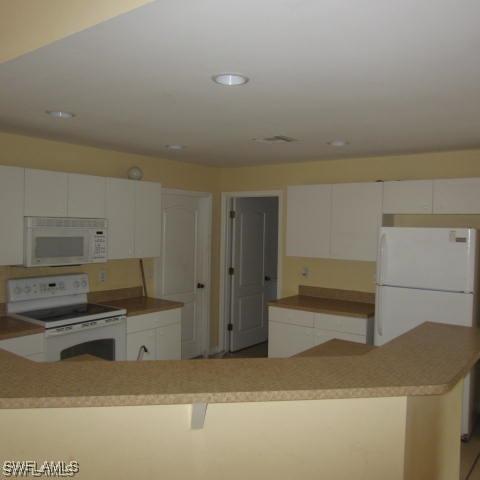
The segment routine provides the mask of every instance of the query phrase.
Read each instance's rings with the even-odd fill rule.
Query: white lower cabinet
[[[308,312],[292,309],[276,307],[269,307],[269,334],[268,357],[289,357],[332,339],[338,339],[362,343],[373,343],[373,318],[350,317],[339,315]]]
[[[176,309],[135,316],[127,317],[127,360],[166,360],[181,359],[181,308]]]
[[[44,334],[34,334],[32,335],[27,335],[8,339],[0,341],[0,349],[2,349],[26,358],[39,362],[44,361]]]

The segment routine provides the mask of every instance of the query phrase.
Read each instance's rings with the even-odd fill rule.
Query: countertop
[[[284,359],[233,359],[132,362],[110,362],[102,361],[35,363],[0,349],[0,408],[29,408],[174,404],[279,401],[444,394],[450,390],[471,368],[480,356],[480,329],[433,323],[425,323],[382,346],[361,355],[299,357]]]
[[[2,340],[29,335],[45,332],[42,326],[20,320],[10,316],[6,315],[0,317],[0,340]]]
[[[128,317],[173,309],[179,308],[183,307],[183,303],[141,296],[142,297],[127,298],[102,302],[107,305],[126,309]]]
[[[314,312],[348,316],[353,317],[366,318],[373,317],[375,312],[375,301],[374,294],[367,292],[352,291],[300,285],[298,295],[294,295],[269,302],[269,306]]]

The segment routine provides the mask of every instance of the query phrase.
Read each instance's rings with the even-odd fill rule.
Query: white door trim
[[[205,283],[205,300],[202,304],[203,333],[202,350],[205,356],[209,354],[210,349],[211,325],[211,294],[212,290],[211,281],[211,261],[212,239],[212,208],[213,202],[211,193],[205,192],[190,191],[177,189],[162,188],[162,194],[177,195],[197,197],[200,199],[200,207],[205,217],[205,221],[200,223],[200,232],[208,248],[206,248],[205,260],[203,264],[202,272],[198,272]],[[161,256],[154,261],[155,294],[157,298],[161,297],[161,289],[159,279],[161,274],[162,262]]]
[[[220,240],[220,261],[219,284],[219,321],[218,344],[216,351],[220,352],[225,351],[227,344],[227,324],[229,316],[229,308],[227,300],[228,290],[226,286],[228,283],[228,271],[229,265],[227,261],[229,247],[229,218],[230,202],[232,198],[251,197],[278,197],[278,250],[277,273],[277,299],[280,295],[282,285],[283,269],[283,254],[284,248],[283,244],[284,202],[284,190],[267,190],[265,191],[221,192],[221,199]]]

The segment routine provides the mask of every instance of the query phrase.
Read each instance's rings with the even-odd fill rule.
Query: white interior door
[[[182,358],[191,358],[205,354],[207,346],[207,332],[205,331],[207,323],[204,318],[204,302],[208,302],[206,279],[202,278],[205,267],[204,263],[209,247],[205,242],[203,231],[207,226],[205,210],[200,203],[205,200],[195,196],[164,193],[162,197],[162,247],[159,295],[163,298],[183,302],[181,335],[182,339]]]
[[[235,214],[232,224],[231,244],[232,264],[234,271],[231,279],[230,350],[236,351],[266,341],[268,337],[268,314],[266,305],[269,299],[274,298],[276,294],[277,265],[278,211],[278,199],[267,197],[253,197],[249,198],[233,198],[232,203]]]

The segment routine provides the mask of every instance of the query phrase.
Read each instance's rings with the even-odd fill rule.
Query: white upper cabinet
[[[161,250],[161,220],[162,216],[161,207],[161,185],[155,182],[138,181],[134,182],[135,188],[135,252],[134,256],[138,258],[159,257]]]
[[[307,185],[305,186],[292,186],[287,188],[287,225],[286,252],[287,256],[312,257],[329,257],[330,253],[331,196],[332,185]]]
[[[68,174],[68,191],[67,214],[71,217],[96,218],[104,218],[106,215],[106,177],[101,177],[88,175],[74,174]]]
[[[464,178],[462,179],[455,179],[433,180],[433,213],[440,214],[480,214],[480,178]]]
[[[23,222],[24,200],[24,169],[16,167],[0,166],[0,265],[15,265],[23,263]]]
[[[415,180],[413,181],[394,181],[384,182],[383,187],[383,213],[390,214],[431,214],[433,210],[433,180]]]
[[[25,169],[25,207],[24,216],[40,216],[63,217],[67,217],[67,195],[68,183],[67,174],[62,172],[29,169]]]
[[[382,208],[382,182],[369,183],[334,184],[332,188],[331,258],[371,261],[376,261],[378,229],[381,224]]]
[[[108,259],[134,258],[134,231],[135,219],[134,215],[135,195],[135,182],[129,180],[117,178],[106,178],[106,217],[108,221]]]

